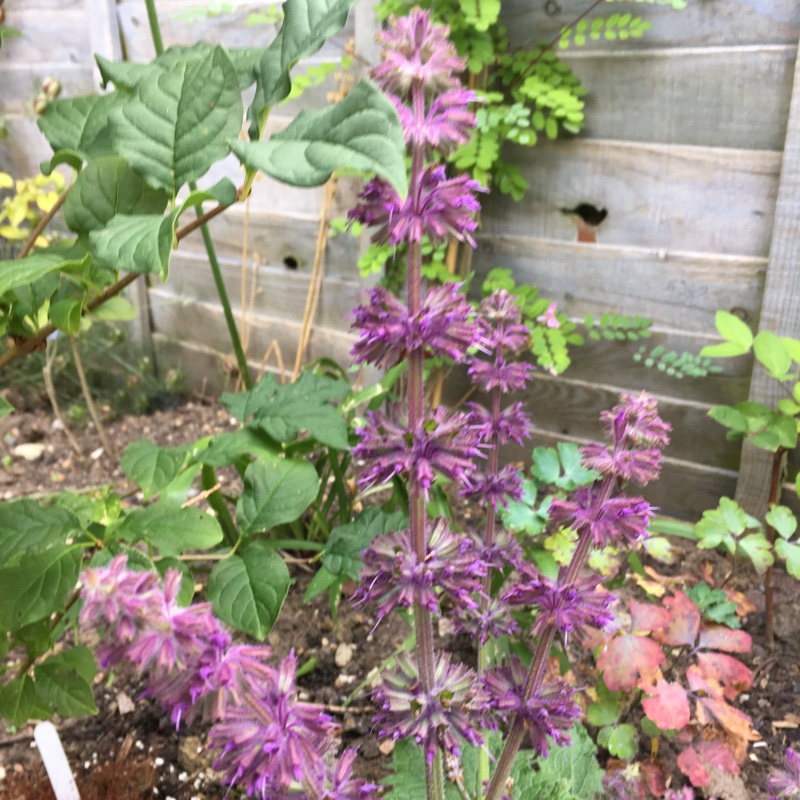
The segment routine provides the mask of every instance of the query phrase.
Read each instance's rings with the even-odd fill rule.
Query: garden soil
[[[95,691],[97,716],[56,721],[83,800],[221,800],[226,794],[205,750],[206,729],[200,722],[177,731],[152,700],[140,697],[145,688],[133,673],[118,671],[98,674]],[[377,627],[365,610],[342,600],[336,622],[332,619],[326,594],[305,605],[301,596],[313,573],[301,554],[288,554],[295,583],[268,641],[277,660],[294,648],[301,664],[313,659],[316,666],[298,681],[304,699],[323,704],[341,724],[344,745],[359,748],[358,769],[363,776],[375,781],[387,773],[391,743],[379,741],[372,730],[370,701],[363,691],[355,691],[409,634],[402,620],[385,620]],[[93,427],[73,431],[81,452],[74,451],[62,427],[46,412],[17,413],[0,421],[0,496],[4,499],[113,484],[125,503],[138,504],[140,498],[119,467],[119,457],[128,444],[145,436],[160,445],[179,445],[232,428],[237,423],[219,406],[196,400],[148,415],[111,421],[104,426],[113,453],[109,455]],[[739,706],[751,716],[762,739],[751,747],[742,770],[742,780],[731,787],[725,800],[763,796],[768,767],[781,763],[786,746],[800,746],[800,585],[776,569],[777,641],[775,650],[765,648],[763,633],[763,600],[755,574],[743,570],[727,584],[744,592],[755,608],[746,618],[744,627],[753,637],[753,651],[742,658],[755,673],[755,684]],[[43,771],[29,725],[15,732],[0,725],[0,800],[49,800],[54,797]],[[705,570],[721,581],[729,569],[728,563],[712,554],[703,553],[681,540],[684,550],[673,568],[654,565],[662,575],[694,575],[698,580]],[[570,654],[579,686],[595,682],[585,651]],[[471,641],[444,633],[442,645],[456,650],[462,660],[475,663]],[[675,765],[676,745],[662,740],[656,759],[680,781]],[[460,507],[463,518],[479,518],[480,510]],[[227,475],[229,489],[236,477]]]

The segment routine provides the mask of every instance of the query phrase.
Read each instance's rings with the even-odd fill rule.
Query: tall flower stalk
[[[409,502],[409,537],[414,564],[410,571],[419,573],[429,558],[430,537],[426,511],[427,493],[434,475],[430,466],[432,453],[438,453],[438,469],[461,479],[469,471],[479,437],[471,437],[466,417],[427,418],[424,405],[424,361],[429,354],[442,354],[462,360],[481,335],[477,325],[467,324],[472,308],[458,295],[457,287],[446,287],[424,296],[422,278],[422,241],[424,234],[435,244],[451,236],[471,242],[479,205],[474,196],[480,185],[464,176],[448,179],[436,156],[466,141],[476,121],[468,108],[475,96],[461,87],[457,75],[466,67],[447,37],[447,27],[432,25],[429,14],[417,8],[406,17],[393,19],[388,30],[378,35],[383,48],[383,62],[373,70],[373,77],[392,99],[400,115],[411,157],[409,193],[404,200],[382,179],[370,181],[350,218],[380,227],[373,240],[407,245],[407,308],[402,308],[386,291],[373,290],[370,307],[356,313],[356,326],[362,331],[354,352],[357,359],[389,367],[405,357],[408,363],[407,427],[391,440],[389,432],[397,423],[372,415],[354,455],[405,463]],[[421,697],[414,701],[424,709],[435,709],[454,675],[454,668],[435,656],[431,605],[416,597],[412,601],[417,643],[416,675],[398,676],[399,684],[419,682]],[[430,714],[437,722],[424,735],[411,727],[399,727],[393,705],[387,703],[386,730],[398,735],[410,733],[436,745],[426,746],[427,764],[426,784],[428,800],[443,800],[444,778],[438,743],[447,714]],[[436,431],[443,426],[445,433],[437,438]]]

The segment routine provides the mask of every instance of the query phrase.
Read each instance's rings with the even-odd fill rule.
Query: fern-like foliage
[[[590,314],[585,317],[584,322],[590,339],[597,341],[601,339],[621,341],[636,341],[642,338],[647,338],[651,336],[650,328],[653,320],[636,315],[632,316],[610,313],[603,313],[597,319]]]
[[[643,20],[641,16],[635,16],[627,14],[613,14],[606,18],[598,17],[591,20],[582,20],[573,27],[565,27],[562,31],[558,47],[565,50],[572,44],[579,47],[583,46],[589,41],[599,41],[603,39],[609,41],[633,39],[640,38],[652,27],[652,23]]]
[[[721,372],[723,368],[709,358],[686,352],[669,351],[662,345],[658,345],[648,352],[646,347],[641,347],[633,357],[636,362],[650,368],[654,367],[670,376],[679,379],[686,377],[698,378]]]

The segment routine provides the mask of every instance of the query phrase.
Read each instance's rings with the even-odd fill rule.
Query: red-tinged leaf
[[[682,773],[689,779],[693,786],[698,788],[707,786],[710,780],[710,774],[699,755],[694,748],[690,746],[685,749],[678,757],[677,764]]]
[[[750,651],[752,643],[751,636],[742,630],[734,630],[721,625],[707,625],[703,624],[700,630],[699,646],[704,649],[719,650],[730,653],[745,653]]]
[[[752,673],[743,663],[731,656],[721,653],[697,653],[697,665],[703,676],[707,679],[715,679],[723,688],[723,694],[725,698],[732,701],[736,699],[740,692],[749,689],[752,685],[753,680]]]
[[[714,740],[700,741],[695,747],[696,750],[702,759],[715,768],[733,775],[739,774],[740,768],[734,755],[730,748],[724,741]]]
[[[598,669],[602,671],[605,682],[611,691],[628,690],[634,689],[641,679],[651,679],[665,661],[665,657],[659,646],[648,638],[631,634],[622,634],[608,643],[597,662]]]
[[[655,605],[639,603],[632,599],[630,602],[631,610],[631,626],[630,630],[633,632],[649,632],[668,627],[670,621],[670,615],[668,611]]]
[[[711,676],[706,676],[697,665],[692,665],[685,672],[689,685],[691,691],[700,694],[701,696],[706,695],[716,697],[720,699],[723,698],[724,692],[722,685],[716,679]]]
[[[709,696],[698,698],[698,705],[697,715],[699,723],[707,723],[711,718],[734,738],[747,741],[757,741],[761,737],[752,727],[752,721],[750,717],[721,699]]]
[[[670,611],[671,619],[668,627],[664,630],[657,631],[653,638],[662,643],[673,646],[694,645],[697,638],[700,625],[700,613],[695,603],[690,600],[682,591],[676,591],[674,596],[663,598],[663,605]]]
[[[681,729],[689,722],[691,715],[690,706],[686,692],[680,684],[667,682],[661,679],[656,686],[653,696],[643,700],[642,704],[646,715],[662,730]]]
[[[745,594],[739,591],[730,589],[725,590],[728,601],[734,603],[736,606],[736,612],[738,616],[743,617],[756,611],[757,609],[756,605],[749,600]]]
[[[654,797],[661,797],[666,791],[666,785],[664,771],[658,763],[647,761],[640,764],[640,771],[644,776],[647,787]]]

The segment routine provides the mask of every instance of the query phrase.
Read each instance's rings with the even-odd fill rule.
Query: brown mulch
[[[139,698],[144,688],[132,673],[99,674],[96,687],[97,717],[56,721],[84,800],[137,800],[153,797],[178,800],[219,800],[226,795],[203,750],[205,729],[199,724],[176,732],[169,720],[151,700]],[[105,425],[115,458],[104,452],[97,433],[90,427],[75,432],[83,454],[76,454],[50,414],[42,412],[19,413],[0,420],[0,498],[4,499],[112,484],[127,502],[138,502],[136,491],[119,468],[119,457],[127,444],[145,436],[162,445],[178,445],[230,429],[236,424],[222,407],[197,400],[147,416],[122,418]],[[315,667],[299,681],[305,699],[324,704],[341,721],[345,746],[359,746],[359,771],[373,781],[386,773],[387,760],[371,730],[369,700],[363,696],[355,697],[350,708],[342,708],[345,699],[398,645],[409,633],[402,620],[386,620],[376,629],[362,609],[342,601],[336,622],[330,616],[327,593],[306,605],[301,598],[313,572],[300,562],[292,566],[295,583],[268,641],[278,659],[294,648],[300,664],[315,658]],[[744,627],[753,637],[753,651],[742,658],[757,676],[753,688],[739,706],[752,717],[762,739],[751,748],[742,771],[750,797],[763,796],[768,767],[781,763],[786,746],[800,745],[800,584],[776,569],[777,647],[771,651],[765,647],[763,632],[763,599],[757,578],[751,571],[735,576],[732,586],[746,593],[758,610],[747,617]],[[48,800],[54,797],[32,746],[32,726],[8,732],[0,725],[0,800]],[[678,570],[699,575],[701,560],[712,559],[716,575],[724,576],[728,563],[681,540],[682,553]],[[14,453],[20,444],[43,444],[40,458],[30,461]],[[658,756],[673,766],[676,753],[671,743],[663,742]],[[470,642],[448,640],[447,644],[469,649]],[[661,565],[654,565],[662,574],[670,571]]]

